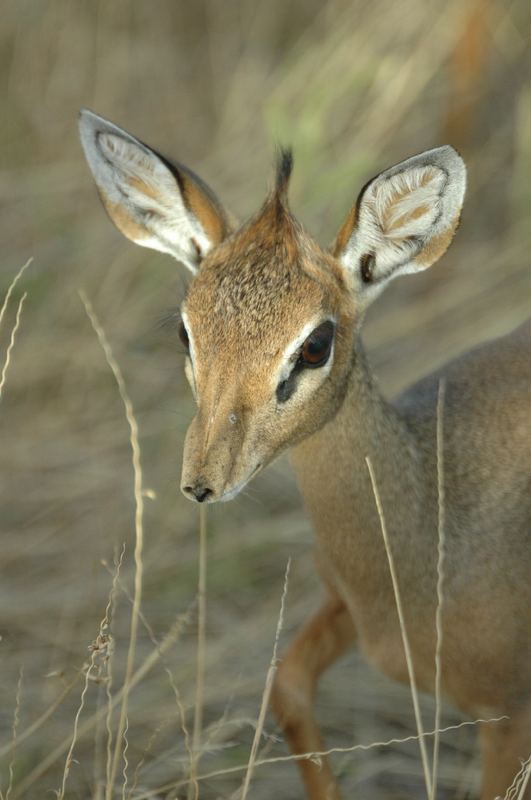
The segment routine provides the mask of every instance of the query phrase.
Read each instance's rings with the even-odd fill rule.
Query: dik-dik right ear
[[[441,257],[451,242],[459,221],[466,185],[466,168],[459,154],[449,146],[443,146],[423,153],[400,163],[377,176],[365,186],[338,234],[332,249],[334,254],[344,265],[362,305],[368,305],[393,276],[425,270]]]
[[[115,225],[128,238],[137,244],[171,254],[195,273],[205,254],[214,246],[222,241],[230,231],[229,217],[211,190],[192,171],[180,164],[172,164],[150,148],[117,126],[84,108],[80,113],[79,127],[82,145],[104,206]]]

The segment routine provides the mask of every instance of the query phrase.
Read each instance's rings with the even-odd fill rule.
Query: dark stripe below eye
[[[292,395],[296,389],[297,381],[297,377],[300,371],[296,366],[295,366],[287,379],[278,384],[276,392],[277,401],[280,403],[286,402]]]

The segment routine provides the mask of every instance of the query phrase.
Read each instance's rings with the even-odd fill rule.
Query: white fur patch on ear
[[[122,206],[129,209],[132,217],[146,227],[146,236],[132,239],[137,244],[169,253],[185,263],[195,273],[200,259],[211,249],[212,244],[198,219],[186,209],[176,178],[165,164],[151,153],[147,153],[120,137],[107,133],[101,133],[98,138],[102,153],[111,164],[114,187],[120,193]]]
[[[450,146],[444,146],[409,159],[383,172],[368,184],[358,200],[356,213],[350,215],[338,238],[345,243],[342,250],[335,253],[349,270],[355,289],[370,300],[378,294],[389,279],[397,275],[422,270],[434,263],[448,247],[458,223],[466,185],[466,171],[462,159]]]
[[[197,216],[186,206],[178,179],[170,168],[160,156],[138,140],[112,123],[84,109],[80,116],[80,135],[84,151],[104,205],[112,220],[123,234],[139,245],[171,254],[186,265],[194,273],[197,269],[200,261],[214,244]],[[184,179],[190,184],[190,172]]]
[[[375,186],[374,211],[384,236],[391,239],[400,239],[413,236],[426,236],[440,213],[440,199],[446,176],[441,170],[433,167],[415,168],[399,174]]]
[[[129,191],[129,186],[135,188],[135,183],[140,189],[140,179],[145,180],[144,195],[139,191],[136,195],[146,203],[147,197],[158,196],[165,190],[170,194],[175,191],[175,179],[164,164],[153,157],[152,153],[147,153],[128,141],[114,134],[104,132],[97,135],[97,141],[104,156],[117,174],[117,180],[121,182],[124,190]]]

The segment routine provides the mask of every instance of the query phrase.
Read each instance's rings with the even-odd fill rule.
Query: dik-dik
[[[480,726],[483,755],[483,800],[503,795],[531,749],[531,328],[529,322],[505,338],[480,346],[413,386],[392,403],[382,397],[365,357],[360,333],[367,308],[393,277],[430,268],[446,251],[458,226],[467,178],[462,158],[448,145],[427,151],[382,172],[363,188],[330,249],[323,249],[306,233],[289,209],[287,192],[292,163],[289,151],[279,155],[275,184],[261,209],[240,226],[211,191],[188,167],[171,162],[113,124],[88,111],[81,112],[81,140],[105,208],[119,230],[135,243],[171,254],[194,274],[181,310],[180,335],[187,352],[186,373],[198,406],[185,441],[182,490],[192,501],[213,503],[234,498],[257,473],[288,447],[304,501],[315,528],[318,566],[328,598],[300,633],[279,666],[272,704],[294,753],[320,751],[324,748],[311,706],[319,675],[356,642],[371,663],[400,682],[408,677],[388,563],[366,459],[371,459],[387,523],[418,685],[427,692],[434,690],[438,520],[436,423],[439,382],[445,380],[443,463],[445,487],[445,565],[443,618],[442,681],[444,694],[471,717],[508,716],[506,721]],[[340,797],[330,768],[301,760],[299,767],[311,800]]]

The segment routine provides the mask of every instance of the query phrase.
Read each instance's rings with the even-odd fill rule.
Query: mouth
[[[223,493],[217,500],[219,502],[227,502],[235,498],[255,476],[259,472],[263,465],[260,462],[249,475],[242,481],[235,486],[228,490]],[[216,502],[216,500],[212,500],[211,502]]]

